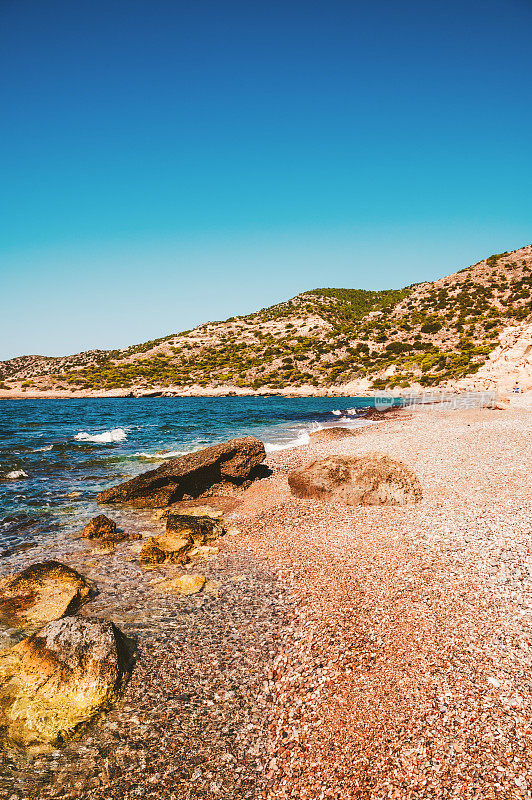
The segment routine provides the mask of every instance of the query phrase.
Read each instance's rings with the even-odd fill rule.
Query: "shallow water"
[[[95,494],[107,487],[160,464],[164,459],[202,448],[234,437],[251,434],[261,439],[270,451],[308,441],[308,431],[326,425],[365,424],[357,412],[362,408],[374,405],[372,398],[231,398],[133,398],[50,400],[0,400],[0,557],[9,556],[19,549],[51,543],[78,531],[90,516],[97,512]]]

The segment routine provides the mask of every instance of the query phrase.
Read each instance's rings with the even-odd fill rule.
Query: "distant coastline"
[[[348,384],[344,386],[334,387],[296,387],[281,389],[261,389],[257,390],[238,387],[171,389],[167,387],[159,387],[148,390],[144,389],[88,390],[48,390],[44,391],[0,390],[0,399],[28,400],[45,399],[105,399],[180,398],[209,397],[213,398],[242,397],[255,397],[259,398],[270,397],[302,398],[347,397],[374,397],[383,391]],[[390,394],[399,397],[416,393],[420,395],[428,392],[432,394],[466,394],[469,389],[449,389],[445,387],[435,387],[429,391],[418,384],[410,387],[390,390]]]

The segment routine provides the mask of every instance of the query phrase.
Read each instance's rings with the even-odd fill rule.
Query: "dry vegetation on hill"
[[[374,389],[389,386],[407,387],[414,382],[430,388],[475,373],[498,344],[500,335],[508,326],[531,318],[532,249],[532,245],[512,252],[494,255],[449,277],[396,290],[370,291],[355,289],[316,289],[250,315],[201,325],[197,328],[120,350],[108,351],[95,350],[63,358],[27,356],[0,362],[0,386],[38,390],[69,389],[108,390],[129,387],[213,388],[227,386],[280,390],[303,385],[315,387],[338,386],[366,377]]]

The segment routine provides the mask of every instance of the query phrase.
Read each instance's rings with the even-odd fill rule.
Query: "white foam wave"
[[[33,449],[32,452],[42,452],[49,451],[53,449],[53,445],[48,445],[50,446],[46,446],[38,448]]]
[[[114,428],[116,429],[109,430],[99,434],[90,434],[86,432],[78,432],[73,439],[80,441],[85,441],[99,443],[113,443],[123,441],[127,438],[126,431],[122,428]]]
[[[183,450],[168,450],[154,453],[144,452],[140,452],[136,453],[131,457],[138,458],[143,458],[148,459],[159,460],[183,455],[191,451]]]
[[[309,433],[306,431],[302,431],[295,439],[282,443],[265,443],[265,449],[267,453],[271,452],[275,452],[307,444],[309,444],[310,440]]]
[[[6,474],[6,478],[12,480],[16,480],[21,478],[28,477],[28,474],[23,470],[15,470]]]
[[[334,415],[339,416],[340,416],[342,412],[338,409],[333,409],[331,413]]]

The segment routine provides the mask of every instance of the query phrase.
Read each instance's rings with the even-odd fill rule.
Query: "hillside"
[[[349,387],[363,389],[416,386],[453,386],[477,372],[504,343],[509,331],[526,327],[531,320],[532,244],[512,252],[497,254],[440,280],[384,291],[324,288],[303,292],[292,299],[246,316],[202,324],[197,328],[120,350],[107,351],[95,350],[61,358],[26,356],[0,362],[0,388],[4,390],[114,392],[121,393],[132,388],[140,392],[156,389],[210,391],[249,389],[276,392],[303,386],[316,391]]]

